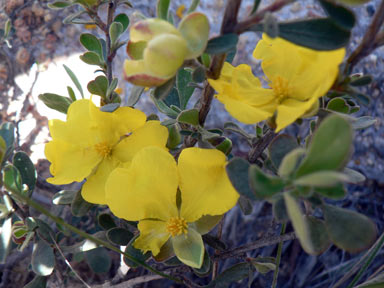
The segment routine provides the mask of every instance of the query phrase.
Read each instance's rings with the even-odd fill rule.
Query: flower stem
[[[283,243],[283,241],[281,241],[278,246],[277,254],[276,259],[276,267],[274,273],[272,285],[271,287],[274,288],[276,287],[277,283],[278,276],[280,263],[281,259]],[[286,223],[283,223],[281,227],[280,235],[282,235],[285,233],[286,227]]]

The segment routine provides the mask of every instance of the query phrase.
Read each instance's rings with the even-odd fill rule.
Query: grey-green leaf
[[[199,111],[196,109],[192,109],[183,111],[178,115],[177,120],[180,123],[188,124],[194,126],[198,126],[199,124]]]
[[[268,148],[269,154],[269,156],[275,168],[278,169],[284,157],[290,152],[298,147],[298,144],[296,139],[289,135],[285,134],[281,134],[276,137],[271,143]]]
[[[356,21],[355,16],[351,10],[343,6],[327,0],[319,0],[320,3],[323,8],[327,14],[331,17],[334,22],[342,28],[349,30],[351,30],[355,24]]]
[[[64,68],[74,84],[75,84],[76,87],[80,93],[82,97],[83,99],[84,97],[84,96],[82,88],[80,83],[73,71],[68,67],[66,65],[62,65],[64,66]]]
[[[120,23],[122,25],[123,29],[122,33],[123,32],[126,31],[127,27],[128,29],[129,23],[129,18],[126,14],[122,13],[120,14],[119,14],[115,17],[113,21],[116,22]]]
[[[184,69],[179,69],[179,70],[176,76],[176,84],[178,92],[179,97],[180,107],[181,109],[185,109],[187,105],[189,100],[193,93],[195,89],[195,87],[191,87],[187,85],[192,81],[192,77],[191,72],[188,71]]]
[[[28,192],[30,196],[34,190],[36,182],[37,177],[37,173],[33,163],[26,153],[22,152],[18,152],[14,155],[13,160],[13,164],[18,170],[20,172],[22,183],[28,186]]]
[[[43,101],[46,106],[50,108],[60,112],[66,114],[69,107],[72,102],[70,98],[51,93],[43,93],[45,94],[41,94],[37,97],[42,101]]]
[[[266,175],[257,165],[251,165],[249,169],[249,177],[250,185],[257,199],[264,199],[269,198],[276,194],[280,192],[284,189],[285,185],[284,181],[278,177]]]
[[[95,79],[95,80],[90,81],[87,86],[88,91],[92,94],[98,95],[104,98],[106,97],[108,86],[108,81],[106,77],[104,76],[97,76]]]
[[[93,207],[93,204],[90,203],[84,200],[81,194],[81,190],[79,190],[73,200],[71,204],[71,211],[74,216],[81,217],[87,214],[89,210]]]
[[[36,275],[32,281],[31,281],[26,285],[22,288],[46,288],[47,282],[47,277],[43,276]]]
[[[33,272],[38,275],[41,276],[46,276],[50,275],[53,271],[55,264],[55,256],[52,247],[44,241],[43,240],[39,240],[38,242],[34,244],[31,263]]]
[[[331,115],[324,120],[323,121],[313,136],[307,155],[303,161],[297,172],[297,177],[312,173],[316,171],[327,170],[339,170],[345,165],[350,155],[352,147],[352,141],[353,135],[351,127],[347,120],[335,115]]]
[[[103,247],[99,247],[85,252],[85,258],[92,271],[99,274],[100,273],[107,273],[110,269],[112,263],[111,258],[107,250]]]
[[[377,228],[373,221],[364,215],[356,212],[330,205],[324,205],[323,210],[326,227],[330,238],[334,244],[340,248],[352,253],[357,253],[371,246],[375,241],[377,233]]]
[[[53,195],[52,200],[53,204],[58,205],[67,205],[71,204],[76,196],[77,191],[69,190],[62,190]]]
[[[250,165],[249,162],[241,158],[235,157],[229,161],[229,162],[226,166],[226,171],[229,178],[232,184],[239,194],[247,198],[253,200],[257,200],[253,192],[250,187],[249,180],[249,169]]]
[[[238,263],[224,271],[213,281],[207,286],[205,287],[226,288],[230,286],[230,284],[231,284],[244,279],[248,277],[249,275],[250,264],[248,263]]]
[[[96,53],[100,58],[101,59],[103,59],[103,51],[102,46],[98,38],[92,34],[88,33],[83,33],[85,34],[81,34],[80,38],[80,42],[88,51]]]
[[[166,20],[168,19],[168,12],[170,4],[170,0],[158,0],[157,5],[157,17],[161,19]]]
[[[116,227],[109,229],[107,232],[107,239],[111,242],[116,245],[122,246],[126,246],[134,236],[133,233],[126,229],[118,227]]]
[[[80,56],[80,59],[87,64],[92,65],[101,66],[101,67],[103,66],[103,62],[100,57],[99,55],[94,52],[85,52],[84,54]]]
[[[229,52],[235,49],[236,49],[237,44],[239,38],[237,34],[231,33],[229,34],[225,34],[221,36],[215,37],[209,40],[207,44],[206,51],[205,49],[204,53],[211,54],[221,54]]]

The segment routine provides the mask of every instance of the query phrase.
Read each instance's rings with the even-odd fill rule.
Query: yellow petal
[[[55,119],[49,121],[49,128],[51,136],[54,140],[62,140],[70,143],[79,145],[85,147],[95,144],[93,141],[95,130],[91,126],[90,116],[89,111],[90,100],[85,99],[81,99],[74,102],[69,106],[67,114],[67,122]]]
[[[141,220],[138,225],[138,228],[140,232],[140,236],[136,239],[133,245],[134,247],[143,251],[144,253],[150,250],[155,257],[159,253],[161,248],[167,241],[170,237],[169,233],[166,229],[166,222],[162,221],[150,220]]]
[[[225,105],[225,109],[236,119],[241,122],[247,124],[253,124],[265,120],[273,115],[276,106],[274,103],[263,106],[257,107],[252,106],[241,100],[233,99],[229,96],[221,94],[217,95],[217,99]]]
[[[46,179],[50,183],[59,185],[71,183],[75,181],[80,182],[90,174],[95,166],[101,161],[100,155],[93,149],[87,149],[59,140],[55,140],[46,144],[45,149],[45,155],[47,160],[51,162],[50,171],[54,177]]]
[[[265,34],[263,34],[263,38],[258,43],[253,53],[254,58],[262,60],[261,66],[266,76],[271,80],[276,76],[283,77],[289,81],[296,75],[299,70],[302,60],[298,52],[298,46],[280,38],[276,38],[272,39]]]
[[[106,193],[107,203],[114,214],[118,217],[132,221],[136,221],[148,218],[154,218],[166,221],[169,217],[177,215],[176,200],[176,195],[178,183],[178,175],[176,163],[171,154],[158,147],[147,147],[142,149],[135,155],[129,168],[116,168],[110,175],[106,184]]]
[[[144,124],[146,120],[146,115],[139,110],[128,107],[120,107],[112,113],[102,111],[91,102],[89,106],[90,119],[93,124],[97,130],[96,143],[105,142],[112,146],[116,144],[121,137],[131,132]]]
[[[318,99],[316,96],[306,101],[301,101],[293,99],[288,99],[283,101],[277,108],[277,113],[276,122],[277,126],[276,131],[277,132],[286,127],[292,123],[306,113],[314,104]]]
[[[101,162],[97,167],[94,173],[88,177],[82,188],[81,192],[84,199],[88,202],[96,204],[104,205],[106,204],[105,189],[105,185],[108,178],[111,172],[119,165],[119,161],[111,157],[109,158],[104,158]]]
[[[180,185],[182,202],[181,209],[181,215],[188,222],[193,222],[205,215],[218,215],[223,214],[232,208],[236,203],[239,196],[228,179],[225,169],[226,161],[225,155],[221,152],[213,149],[187,148],[181,152],[178,165],[180,178]]]
[[[131,135],[124,139],[117,145],[113,151],[113,155],[122,162],[126,162],[132,160],[135,154],[143,148],[149,146],[156,146],[164,149],[167,142],[168,136],[168,129],[164,126],[161,125],[159,121],[148,121],[141,127],[134,131]]]

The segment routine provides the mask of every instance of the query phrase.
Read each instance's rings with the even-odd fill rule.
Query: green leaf
[[[57,2],[49,3],[48,2],[48,7],[52,9],[62,9],[70,6],[74,4],[73,3],[64,1],[55,1]]]
[[[10,30],[11,30],[12,26],[11,20],[9,19],[7,19],[6,23],[5,21],[4,30],[4,37],[5,39],[8,38]]]
[[[210,54],[221,54],[229,52],[234,49],[236,49],[237,44],[239,38],[237,34],[231,33],[229,34],[225,34],[221,36],[215,37],[209,40],[206,49],[205,48],[205,53]]]
[[[262,274],[265,274],[276,269],[276,265],[275,263],[267,262],[260,262],[256,260],[251,260],[251,262],[258,272]]]
[[[112,243],[116,245],[122,246],[126,246],[134,236],[133,233],[126,229],[118,227],[116,227],[109,229],[107,232],[107,239]]]
[[[107,104],[101,107],[100,106],[100,111],[110,113],[114,112],[114,111],[120,107],[120,103],[109,103],[111,104]]]
[[[144,254],[143,253],[142,251],[133,247],[133,245],[135,241],[138,237],[138,235],[137,235],[129,242],[125,249],[125,253],[127,253],[138,260],[144,262],[150,257],[151,253],[149,252],[148,252]],[[139,265],[129,259],[125,257],[124,256],[123,260],[125,263],[127,265],[132,268],[135,268]]]
[[[75,94],[73,90],[70,86],[67,86],[67,90],[68,94],[69,95],[71,100],[73,101],[71,102],[75,102],[77,100]]]
[[[343,98],[338,97],[330,100],[327,105],[326,109],[334,111],[341,113],[348,114],[350,110],[350,108],[348,104]]]
[[[161,19],[166,20],[168,19],[168,12],[170,4],[170,0],[158,0],[157,5],[157,17]]]
[[[285,223],[289,220],[289,218],[287,210],[284,199],[283,197],[279,195],[280,196],[275,198],[277,199],[273,199],[273,213],[274,217],[278,222]]]
[[[303,161],[297,172],[297,177],[312,173],[316,171],[329,170],[338,170],[344,166],[348,159],[351,152],[353,135],[351,127],[347,120],[335,115],[331,115],[324,120],[323,121],[313,136],[307,155]]]
[[[349,183],[357,184],[358,183],[363,182],[367,179],[366,178],[364,175],[357,171],[349,168],[344,168],[343,172],[347,175],[348,175],[349,181]]]
[[[47,276],[51,274],[52,274],[55,264],[55,256],[52,247],[44,241],[43,240],[39,240],[38,242],[34,244],[32,255],[31,263],[32,269],[34,273],[40,276]]]
[[[257,10],[261,2],[261,0],[254,0],[253,3],[254,1],[253,7],[251,11],[250,15],[254,14]]]
[[[71,204],[76,196],[76,193],[79,191],[67,190],[62,190],[53,195],[52,200],[53,204],[58,205],[67,205]]]
[[[384,286],[384,272],[381,272],[380,274],[373,278],[355,287],[356,288],[383,288]]]
[[[3,178],[2,180],[5,187],[8,191],[12,192],[21,193],[22,191],[22,182],[20,173],[17,168],[10,164],[3,168]]]
[[[322,253],[326,250],[328,249],[331,244],[326,228],[325,223],[324,221],[316,218],[312,216],[308,216],[304,215],[304,220],[307,224],[307,226],[309,230],[309,237],[312,244],[313,249],[313,253],[310,254],[318,255]]]
[[[92,94],[98,95],[104,98],[106,97],[108,86],[108,81],[106,77],[104,76],[97,76],[95,79],[95,80],[90,81],[87,86],[88,91]]]
[[[279,37],[283,38],[295,44],[317,50],[334,50],[340,48],[345,47],[349,41],[350,35],[350,31],[342,28],[334,22],[334,20],[330,18],[320,18],[316,19],[312,19],[283,23],[279,23]]]
[[[206,77],[206,72],[205,68],[201,67],[197,67],[193,72],[192,74],[192,78],[193,82],[197,83],[201,83],[205,81],[207,76]],[[191,87],[194,88],[196,87]]]
[[[76,195],[73,200],[71,204],[71,211],[73,215],[77,217],[81,217],[87,214],[88,212],[94,205],[84,200],[81,194],[81,190],[80,190],[78,191],[77,191]]]
[[[306,186],[319,187],[332,187],[342,182],[349,182],[349,177],[345,174],[340,172],[332,171],[320,171],[309,174],[307,174],[295,180],[294,183],[296,185]]]
[[[216,216],[209,215],[205,215],[193,223],[194,224],[193,227],[199,234],[203,235],[208,233],[219,223],[222,218],[222,215],[214,215]]]
[[[282,177],[288,177],[292,174],[294,173],[304,156],[306,152],[305,149],[301,148],[296,148],[285,155],[281,162],[278,170],[278,174]]]
[[[204,256],[203,263],[201,267],[202,268],[195,269],[197,268],[193,268],[193,272],[199,277],[205,277],[209,275],[211,271],[213,266],[208,253],[206,252],[205,251]]]
[[[294,228],[296,234],[300,242],[302,247],[307,253],[312,254],[316,254],[316,250],[311,240],[310,229],[308,223],[303,215],[299,204],[293,196],[292,197],[288,191],[284,195],[285,204],[287,209],[288,214]]]
[[[206,235],[202,235],[202,238],[205,243],[210,246],[216,250],[223,251],[225,251],[227,248],[226,244],[223,242],[218,238],[209,234],[204,234]]]
[[[34,223],[35,221],[36,228],[38,228],[38,233],[44,240],[45,241],[51,244],[54,244],[53,239],[55,234],[51,227],[44,221],[38,218],[33,218]],[[27,224],[29,231],[30,230],[32,230],[29,227],[31,224]]]
[[[41,94],[37,97],[42,101],[43,101],[46,106],[59,112],[66,114],[69,107],[72,102],[70,98],[51,93],[43,93],[45,94]]]
[[[188,232],[189,233],[176,236],[171,238],[172,245],[174,249],[175,254],[180,261],[189,266],[193,268],[201,268],[203,262],[205,249],[201,235],[193,229],[189,227]]]
[[[124,28],[122,24],[123,23],[117,22],[112,22],[112,23],[109,28],[109,32],[112,46],[115,46],[116,43],[121,34],[124,32]]]
[[[87,64],[92,65],[96,65],[101,67],[102,68],[104,63],[101,59],[99,55],[94,52],[85,52],[84,54],[80,56],[80,59]]]
[[[113,228],[116,227],[116,224],[113,218],[110,214],[105,213],[98,215],[98,222],[99,226],[103,228],[104,230],[108,230]]]
[[[334,22],[342,28],[347,29],[345,30],[350,30],[354,27],[356,20],[354,15],[352,11],[349,9],[343,6],[327,0],[319,0],[320,3],[323,8],[328,16],[330,16]]]
[[[253,192],[250,187],[249,180],[249,169],[250,165],[249,162],[241,158],[236,157],[231,159],[226,166],[226,171],[229,178],[233,186],[237,191],[241,195],[247,198],[252,200],[256,200],[255,194]]]
[[[160,112],[163,113],[172,118],[177,118],[178,114],[179,113],[175,111],[166,105],[163,100],[156,99],[153,94],[152,92],[150,96],[155,105]]]
[[[83,33],[85,34],[81,34],[80,39],[81,44],[89,51],[94,53],[99,56],[100,62],[102,58],[103,60],[103,51],[102,46],[98,38],[92,34],[88,33]]]
[[[15,127],[13,123],[9,122],[4,122],[6,123],[1,124],[0,129],[0,137],[5,141],[7,149],[6,148],[6,152],[4,156],[4,160],[8,159],[8,158],[11,154],[14,147],[15,135]]]
[[[275,168],[278,169],[283,159],[287,154],[299,146],[296,139],[289,135],[285,134],[281,134],[276,137],[271,143],[268,148],[269,154],[269,156]]]
[[[33,163],[25,152],[18,152],[14,155],[13,160],[13,165],[17,168],[20,173],[22,184],[24,184],[28,186],[28,194],[31,195],[34,190],[37,178],[37,173]]]
[[[98,245],[92,241],[87,239],[81,241],[70,246],[61,246],[61,248],[63,252],[75,254],[76,253],[80,253],[92,250],[98,247]],[[106,240],[105,231],[99,231],[92,235],[92,236],[102,240],[104,241]]]
[[[111,258],[107,250],[103,247],[99,247],[85,252],[85,257],[86,261],[94,273],[105,273],[109,272],[112,263]]]
[[[224,288],[226,288],[230,286],[230,284],[237,282],[244,279],[248,277],[249,275],[250,264],[248,263],[238,263],[229,268],[218,275],[216,279],[210,283],[207,287]]]
[[[249,177],[250,185],[257,199],[262,199],[269,198],[275,194],[280,192],[284,189],[285,185],[284,181],[281,178],[267,175],[256,165],[251,165],[249,169]]]
[[[370,247],[375,241],[377,234],[377,228],[373,221],[364,215],[353,211],[329,205],[323,205],[322,208],[325,220],[325,224],[331,241],[338,247],[352,253],[357,253]]]
[[[4,264],[6,263],[6,259],[8,255],[11,250],[12,242],[11,240],[12,236],[12,219],[11,217],[9,218],[4,220],[0,225],[1,225],[0,242],[0,264]]]
[[[131,92],[127,102],[127,106],[131,106],[132,107],[139,101],[140,97],[144,91],[145,87],[138,86],[134,86],[131,88]]]
[[[177,120],[180,123],[189,124],[193,126],[198,126],[199,124],[199,111],[196,109],[192,109],[183,111],[178,115]]]
[[[187,14],[191,13],[191,12],[195,11],[198,6],[200,2],[200,0],[192,0],[192,2],[188,10],[187,9]]]
[[[83,99],[84,97],[84,96],[82,88],[79,81],[78,80],[76,76],[72,70],[68,67],[66,65],[62,65],[64,66],[64,68],[74,84],[75,84],[76,87],[80,93],[82,97]]]
[[[113,79],[109,85],[107,89],[107,94],[106,92],[107,97],[111,97],[110,96],[114,91],[117,87],[118,83],[118,79],[117,78],[113,78]]]
[[[333,187],[315,187],[314,192],[315,192],[325,197],[333,199],[341,199],[345,197],[346,193],[346,191],[343,184],[339,184]]]
[[[369,116],[363,116],[354,120],[351,124],[353,129],[356,130],[364,129],[369,127],[377,123],[377,119],[374,118]]]
[[[6,155],[7,147],[6,143],[2,136],[0,136],[0,168],[2,165],[4,159],[5,161],[4,156]]]
[[[169,136],[167,142],[166,147],[170,149],[175,149],[180,144],[182,137],[181,139],[181,134],[180,134],[178,125],[174,124],[169,126],[168,127]]]
[[[368,85],[373,82],[373,77],[370,75],[365,75],[357,77],[351,79],[351,82],[349,84],[356,87]]]
[[[32,281],[31,281],[26,285],[22,288],[46,288],[47,282],[47,277],[41,276],[36,275]]]
[[[167,98],[174,86],[175,85],[176,77],[175,77],[162,84],[162,85],[155,88],[153,93],[154,97],[155,98],[159,100],[163,100]]]
[[[113,22],[117,22],[121,24],[123,28],[122,34],[128,27],[130,22],[129,18],[126,14],[122,13],[120,14],[119,14],[114,18]]]
[[[176,76],[176,84],[178,92],[179,97],[180,107],[181,109],[185,109],[188,103],[190,98],[192,95],[195,89],[195,87],[189,87],[188,84],[192,81],[192,77],[191,72],[188,71],[184,69],[179,69],[179,70]]]
[[[279,28],[277,19],[274,15],[270,13],[266,13],[263,20],[263,27],[264,33],[268,35],[271,38],[275,38],[278,36],[279,32]]]

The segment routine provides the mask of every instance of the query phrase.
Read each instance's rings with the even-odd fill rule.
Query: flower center
[[[288,80],[280,76],[276,76],[272,81],[273,82],[269,84],[272,88],[275,96],[279,102],[280,102],[286,98],[290,95],[290,89]]]
[[[103,157],[108,157],[111,153],[112,150],[110,146],[105,142],[100,142],[102,143],[95,144],[95,146],[94,147],[98,154]]]
[[[166,225],[166,229],[172,236],[173,237],[183,234],[186,234],[188,230],[187,227],[188,226],[187,223],[184,218],[175,217],[171,217],[173,218],[170,218]]]

